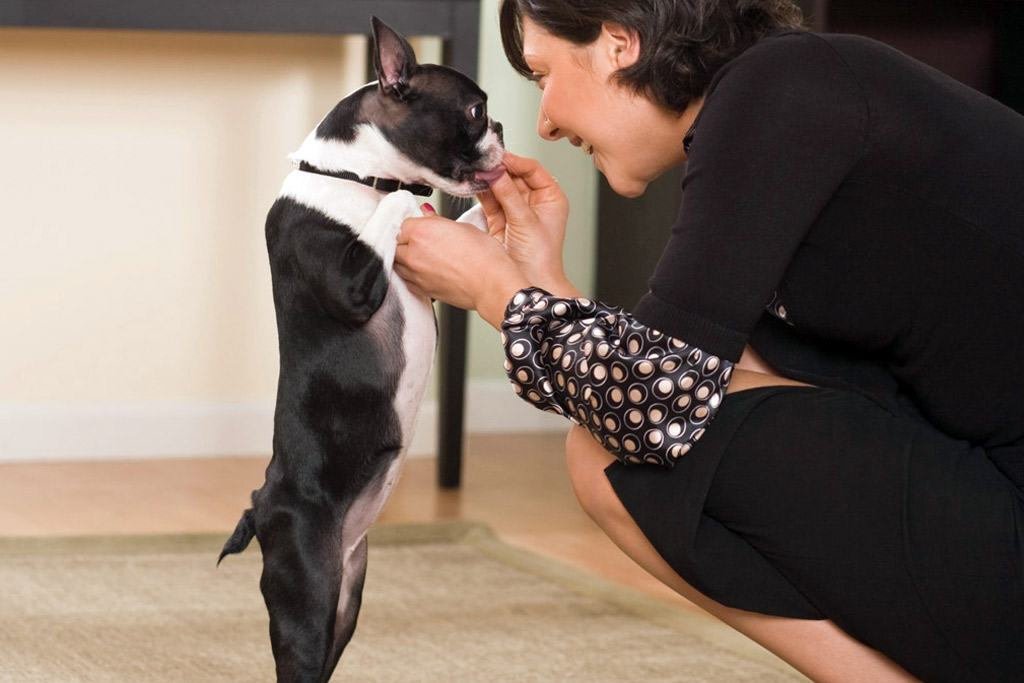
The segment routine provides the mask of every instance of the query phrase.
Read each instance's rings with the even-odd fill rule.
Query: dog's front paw
[[[398,234],[405,219],[422,215],[419,206],[414,197],[409,191],[401,190],[386,195],[380,202],[364,228],[361,236],[363,240],[373,246],[374,250],[383,256],[386,263],[390,268],[390,260],[393,255]]]
[[[412,194],[404,189],[388,194],[379,204],[374,214],[374,219],[380,219],[383,224],[393,226],[396,238],[404,220],[411,217],[417,217],[423,215],[418,202]]]

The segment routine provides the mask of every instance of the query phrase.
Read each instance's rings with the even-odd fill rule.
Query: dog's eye
[[[481,120],[484,118],[486,111],[484,104],[480,103],[472,106],[469,110],[468,114],[471,119],[477,121]]]

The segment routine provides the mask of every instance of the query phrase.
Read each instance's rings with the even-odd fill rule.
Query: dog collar
[[[434,189],[427,185],[406,183],[393,179],[382,178],[371,176],[365,177],[346,171],[330,171],[319,168],[305,161],[300,161],[297,165],[298,170],[356,182],[373,188],[378,191],[389,193],[404,190],[418,196],[430,196]]]

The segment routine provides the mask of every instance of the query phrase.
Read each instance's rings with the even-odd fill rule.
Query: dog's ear
[[[404,101],[409,89],[409,82],[418,65],[411,45],[398,33],[375,16],[372,21],[374,40],[374,59],[379,89],[385,94]]]

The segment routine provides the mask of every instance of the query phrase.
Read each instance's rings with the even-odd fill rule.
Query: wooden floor
[[[267,458],[226,458],[0,465],[0,536],[36,536],[231,532],[247,503],[250,491],[262,484]],[[419,522],[454,518],[486,523],[508,543],[554,558],[693,610],[701,611],[660,584],[624,556],[579,509],[568,480],[563,455],[563,435],[491,435],[468,437],[462,489],[442,491],[435,486],[434,459],[409,459],[402,478],[378,523]]]

